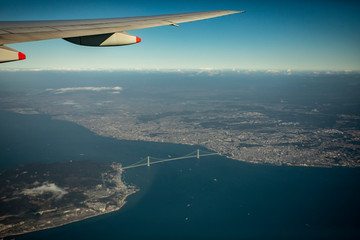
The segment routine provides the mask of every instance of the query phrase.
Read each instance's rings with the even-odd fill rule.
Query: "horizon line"
[[[281,74],[303,73],[326,74],[343,73],[348,74],[352,73],[355,74],[360,73],[360,70],[345,69],[339,70],[310,70],[284,69],[256,69],[234,68],[217,68],[206,67],[202,68],[122,68],[116,68],[112,69],[106,68],[10,68],[0,69],[0,72],[44,72],[48,71],[49,72],[53,71],[56,72],[60,71],[67,72],[153,72],[176,73],[180,73],[203,72],[215,72],[217,71],[222,72],[247,73],[258,73]]]

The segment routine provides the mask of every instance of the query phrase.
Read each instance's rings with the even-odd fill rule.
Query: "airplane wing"
[[[0,63],[5,62],[21,60],[26,58],[24,54],[6,46],[3,44],[8,44],[35,41],[62,38],[70,42],[81,45],[90,46],[119,46],[132,44],[140,42],[140,38],[124,32],[126,31],[154,27],[169,25],[178,26],[179,23],[194,21],[222,16],[232,14],[246,12],[244,11],[208,11],[206,12],[200,12],[177,14],[151,16],[101,19],[77,20],[41,21],[22,21],[0,22]]]

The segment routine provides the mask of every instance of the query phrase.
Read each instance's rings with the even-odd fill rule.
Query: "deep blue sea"
[[[274,166],[249,164],[217,156],[203,158],[199,160],[191,159],[177,161],[140,168],[125,170],[124,181],[137,186],[141,190],[128,198],[128,203],[119,211],[56,228],[18,236],[14,239],[205,239],[360,239],[360,169],[342,168],[315,168]],[[136,162],[147,155],[162,158],[181,156],[193,151],[198,147],[173,144],[153,143],[137,141],[121,141],[96,135],[84,128],[69,122],[53,120],[47,115],[23,115],[7,112],[0,112],[0,168],[13,167],[18,164],[34,162],[50,162],[88,159],[92,160],[121,162],[125,165]]]

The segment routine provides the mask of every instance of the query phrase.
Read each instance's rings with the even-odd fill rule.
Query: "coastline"
[[[1,211],[6,217],[0,221],[0,239],[11,236],[21,235],[33,232],[62,226],[64,225],[120,210],[127,203],[126,198],[140,190],[134,186],[126,184],[122,180],[122,171],[120,163],[104,163],[93,161],[76,161],[78,162],[57,163],[41,165],[37,164],[19,166],[1,173],[1,181],[7,181],[8,185],[0,187],[1,200],[2,206]]]
[[[126,194],[121,205],[115,209],[110,210],[110,211],[99,213],[93,214],[95,215],[90,215],[80,219],[72,220],[63,223],[58,225],[41,228],[30,231],[26,231],[18,233],[8,235],[0,236],[0,239],[5,239],[9,237],[18,236],[31,233],[49,229],[51,229],[59,227],[73,223],[82,221],[88,219],[103,215],[118,211],[127,203],[126,200],[127,197],[137,192],[138,191],[137,189],[132,192],[127,194]]]

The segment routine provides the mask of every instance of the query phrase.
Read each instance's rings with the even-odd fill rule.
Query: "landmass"
[[[55,119],[70,121],[85,127],[97,134],[122,140],[135,140],[194,145],[199,145],[232,159],[259,164],[319,167],[360,167],[360,114],[359,109],[360,74],[304,73],[290,75],[266,73],[258,74],[214,71],[206,73],[199,72],[177,73],[147,73],[143,75],[137,73],[140,79],[132,80],[134,76],[125,72],[111,74],[111,77],[128,78],[132,81],[113,81],[111,87],[102,87],[104,83],[100,80],[92,81],[86,79],[86,87],[40,89],[26,94],[6,95],[0,99],[0,108],[25,114],[34,113],[48,114]],[[102,72],[99,78],[108,75]],[[142,77],[152,79],[144,81]]]
[[[74,162],[43,164],[39,163],[35,164],[21,165],[15,168],[6,170],[0,173],[0,193],[0,238],[27,233],[40,230],[57,227],[63,225],[119,210],[126,202],[126,198],[137,191],[136,187],[127,185],[121,180],[122,172],[120,163],[111,163],[91,161],[74,161]]]

